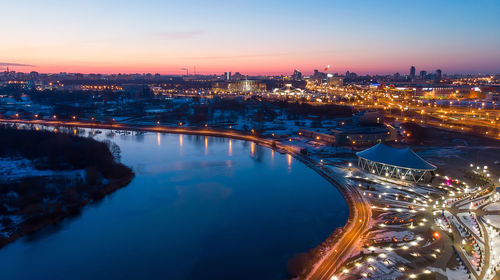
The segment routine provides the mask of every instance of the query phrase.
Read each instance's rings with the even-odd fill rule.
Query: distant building
[[[320,81],[320,82],[324,80],[326,78],[326,74],[317,70],[318,69],[315,69],[313,75],[312,74],[312,79],[317,80],[315,81]]]
[[[265,91],[267,87],[266,84],[258,80],[248,80],[243,80],[234,81],[226,82],[217,82],[213,84],[212,88],[217,91],[224,92],[248,92],[261,91]]]
[[[224,74],[224,78],[226,81],[230,81],[232,77],[231,76],[231,72],[225,72]]]
[[[304,91],[302,89],[293,87],[292,84],[286,84],[284,87],[280,88],[275,88],[273,91],[273,93],[279,96],[288,97],[301,97],[304,95]]]
[[[477,88],[472,88],[469,86],[458,86],[440,85],[438,86],[419,86],[415,87],[415,96],[433,99],[436,98],[442,98],[446,99],[449,98],[453,99],[456,98],[483,98],[486,96],[479,90],[476,91]]]
[[[376,144],[382,142],[393,141],[397,138],[397,130],[391,126],[387,125],[357,126],[359,125],[344,125],[339,127],[331,129],[320,128],[314,129],[299,129],[299,135],[330,144],[353,146],[363,146]]]
[[[378,125],[344,125],[334,129],[331,129],[331,131],[335,136],[337,144],[342,145],[362,146],[371,145],[381,142],[392,141],[396,140],[397,136],[397,132],[395,128],[389,125],[380,124]]]
[[[357,114],[354,115],[353,118],[354,123],[358,124],[367,125],[365,124],[372,125],[383,124],[384,122],[384,115],[378,112],[374,111],[370,112],[361,112]]]
[[[335,128],[299,129],[299,135],[307,137],[330,144],[356,146],[360,146],[373,145],[382,142],[393,141],[397,139],[397,130],[393,127],[383,123],[384,120],[382,115],[377,112],[363,112],[353,116],[352,124],[343,124],[336,127]]]
[[[238,72],[237,72],[232,76],[232,80],[242,80],[246,78],[246,77]]]
[[[333,135],[329,129],[324,129],[318,128],[316,129],[299,129],[298,133],[300,137],[301,136],[313,139],[314,140],[323,142],[331,145],[336,144],[337,141],[335,135]]]
[[[440,82],[442,78],[442,71],[441,69],[437,69],[436,72],[435,80],[436,82]]]
[[[342,87],[344,83],[344,78],[339,76],[335,76],[331,74],[328,74],[327,77],[327,82],[328,86],[337,87]]]
[[[411,66],[410,71],[410,77],[411,79],[415,79],[416,71],[416,70],[415,66]]]
[[[421,71],[420,72],[420,79],[425,79],[427,75],[427,71],[423,70]]]
[[[292,76],[292,80],[298,81],[302,80],[303,75],[302,74],[299,70],[295,69]]]

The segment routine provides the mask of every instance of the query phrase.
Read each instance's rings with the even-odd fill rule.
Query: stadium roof
[[[398,148],[389,147],[381,143],[378,144],[360,152],[355,153],[357,156],[371,161],[394,166],[405,168],[423,170],[436,170],[437,167],[427,162],[415,153],[409,148],[400,149]]]

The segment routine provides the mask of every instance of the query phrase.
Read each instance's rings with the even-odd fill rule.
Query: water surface
[[[286,275],[286,262],[294,254],[306,251],[322,242],[336,228],[345,224],[348,213],[347,205],[338,191],[319,175],[288,155],[283,155],[250,142],[211,137],[153,133],[138,135],[112,135],[106,130],[96,138],[112,140],[121,147],[122,162],[132,167],[137,175],[130,184],[95,204],[85,207],[80,216],[67,219],[58,225],[17,241],[0,250],[0,279],[283,279]]]

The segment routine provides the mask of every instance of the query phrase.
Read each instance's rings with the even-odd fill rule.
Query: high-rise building
[[[421,79],[425,79],[427,75],[427,71],[423,70],[421,71],[420,72],[420,77]]]
[[[317,81],[321,81],[326,78],[326,74],[317,70],[318,69],[314,69],[314,74],[313,72],[312,78]]]
[[[245,79],[245,76],[238,72],[237,72],[230,78],[233,80],[241,80]]]
[[[230,81],[231,79],[231,72],[225,72],[224,74],[224,78],[226,81]]]
[[[415,66],[411,66],[410,71],[410,78],[413,79],[415,78],[416,70]]]
[[[442,71],[441,69],[437,69],[436,72],[435,80],[438,82],[441,81],[442,77]]]
[[[302,80],[302,74],[299,70],[295,69],[292,76],[292,79],[297,81]]]

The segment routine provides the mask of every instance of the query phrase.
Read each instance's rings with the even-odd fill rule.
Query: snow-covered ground
[[[402,231],[388,230],[390,231],[384,230],[377,230],[372,232],[372,235],[373,233],[375,239],[392,240],[393,237],[397,239],[398,240],[403,240],[406,236],[407,240],[413,240],[414,238],[414,232],[410,231]]]
[[[16,180],[23,178],[30,177],[51,176],[64,177],[68,179],[74,178],[75,179],[79,178],[81,179],[85,178],[85,170],[71,170],[67,171],[51,170],[39,170],[35,168],[35,164],[30,160],[21,158],[7,158],[3,157],[5,158],[0,158],[0,182],[8,182]]]
[[[488,215],[484,216],[484,218],[485,220],[489,220],[492,225],[498,228],[500,228],[500,215]]]
[[[485,207],[484,210],[489,211],[496,211],[500,210],[500,202],[494,202],[496,203],[492,203]]]
[[[460,267],[461,268],[453,269],[447,268],[445,272],[443,269],[442,269],[431,267],[429,267],[429,271],[430,270],[445,276],[449,279],[458,280],[466,280],[470,279],[469,276],[464,268]]]

